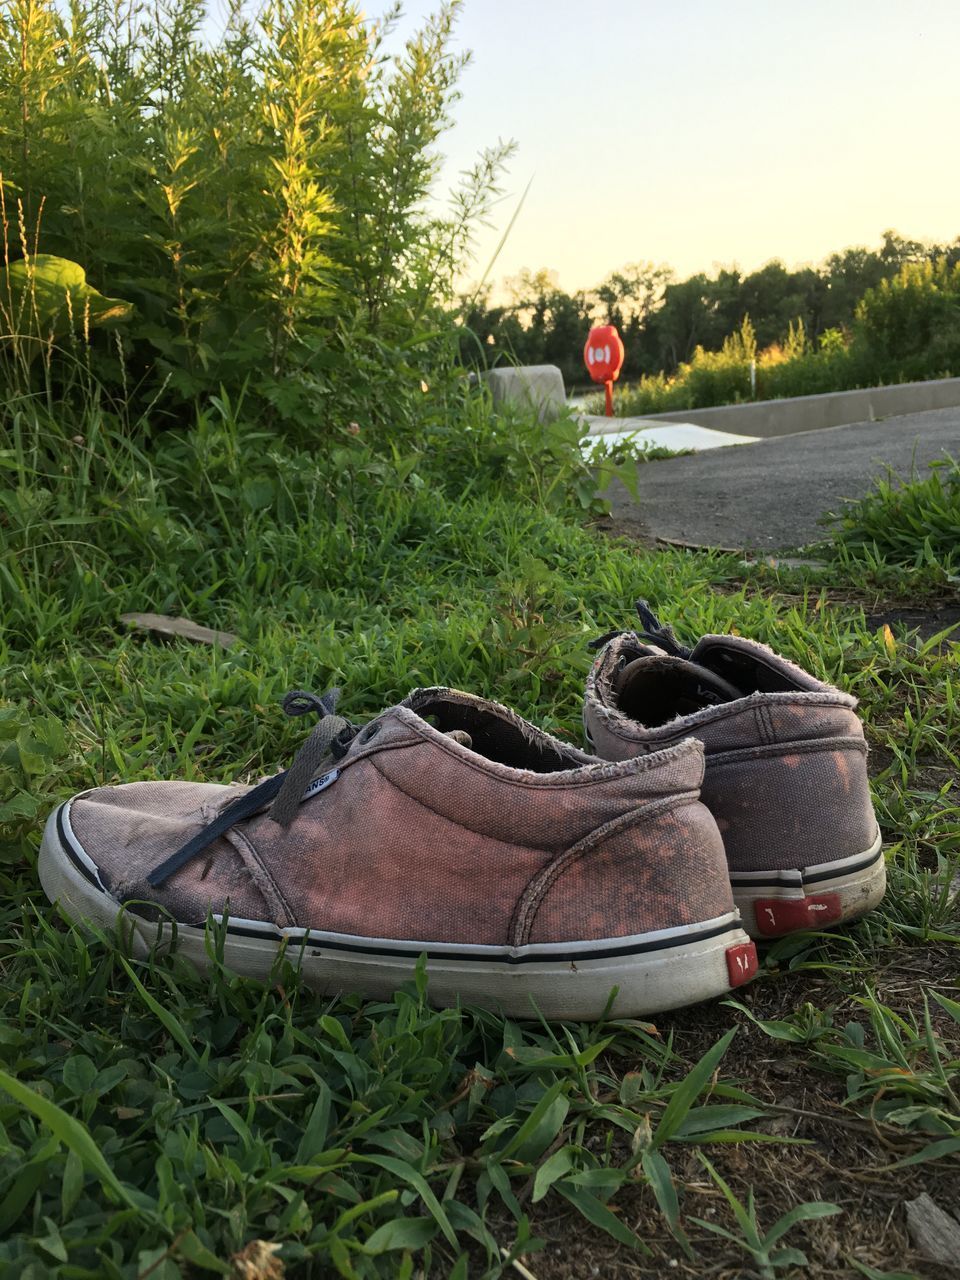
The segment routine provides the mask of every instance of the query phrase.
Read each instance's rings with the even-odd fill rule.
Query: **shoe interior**
[[[412,696],[407,705],[440,732],[448,735],[487,759],[513,768],[542,773],[568,770],[579,767],[592,759],[575,750],[556,743],[517,716],[494,704],[454,691],[423,690]]]
[[[626,664],[615,683],[617,706],[623,714],[650,728],[660,726],[708,707],[735,700],[756,692],[789,692],[803,688],[771,654],[769,663],[764,654],[745,651],[725,644],[720,640],[710,640],[697,647],[695,661],[669,656],[640,657]]]
[[[615,683],[616,704],[621,713],[651,728],[659,726],[707,707],[743,696],[736,687],[704,666],[680,658],[652,656],[638,658],[624,667]]]
[[[767,653],[759,647],[747,649],[739,647],[734,643],[726,643],[722,637],[706,639],[699,644],[694,653],[697,663],[719,676],[738,690],[737,696],[746,696],[753,693],[793,692],[816,686],[817,682],[795,667],[793,675],[788,664],[772,653]]]

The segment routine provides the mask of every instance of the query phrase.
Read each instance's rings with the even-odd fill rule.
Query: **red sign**
[[[617,380],[624,361],[624,346],[617,329],[612,325],[592,327],[584,348],[584,360],[591,379],[596,382],[606,384],[606,415],[612,417],[612,383]]]

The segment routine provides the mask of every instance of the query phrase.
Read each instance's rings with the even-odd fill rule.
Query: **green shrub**
[[[826,331],[816,351],[809,348],[801,322],[795,327],[791,325],[783,346],[778,345],[758,353],[750,341],[752,330],[747,319],[741,331],[727,338],[721,352],[708,352],[698,348],[691,363],[682,365],[674,378],[661,374],[644,378],[637,384],[625,387],[618,393],[616,413],[626,416],[708,407],[751,401],[809,395],[856,388],[870,383],[868,364],[861,352],[839,331]],[[751,390],[751,360],[755,360],[755,395]]]

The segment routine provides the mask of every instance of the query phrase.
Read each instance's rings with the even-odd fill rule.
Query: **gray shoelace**
[[[172,855],[148,874],[147,884],[158,887],[237,823],[251,816],[270,804],[269,817],[284,827],[292,821],[310,781],[328,758],[341,759],[359,730],[334,712],[341,690],[333,689],[321,696],[300,690],[286,694],[282,706],[288,716],[299,716],[313,713],[322,717],[295,757],[290,769],[264,781],[227,806],[218,816]]]
[[[298,690],[287,694],[282,703],[283,711],[290,716],[299,716],[314,712],[322,716],[297,753],[270,808],[269,817],[282,826],[288,826],[295,816],[307,786],[327,760],[341,758],[358,730],[343,717],[334,713],[341,691],[336,688],[321,696]]]

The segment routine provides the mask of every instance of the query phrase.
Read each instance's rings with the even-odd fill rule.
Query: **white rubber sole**
[[[498,1009],[510,1016],[594,1020],[602,1016],[625,1017],[643,1016],[722,995],[752,978],[758,969],[756,953],[735,912],[694,925],[613,939],[532,945],[518,948],[367,938],[302,929],[278,929],[268,922],[214,918],[223,930],[223,960],[236,973],[263,980],[270,975],[282,947],[289,961],[300,966],[307,984],[324,993],[355,992],[377,999],[388,998],[412,975],[421,955],[425,955],[430,1000],[441,1007],[462,1002]],[[108,930],[118,930],[132,952],[141,957],[174,947],[202,970],[210,967],[206,926],[149,919],[137,913],[138,904],[122,905],[103,887],[96,867],[71,830],[68,801],[49,816],[41,844],[38,873],[45,893],[72,919],[86,919]]]
[[[879,830],[875,840],[865,853],[805,868],[745,873],[731,872],[734,899],[748,933],[754,938],[772,938],[803,929],[830,927],[856,919],[879,904],[885,892],[886,872]]]

